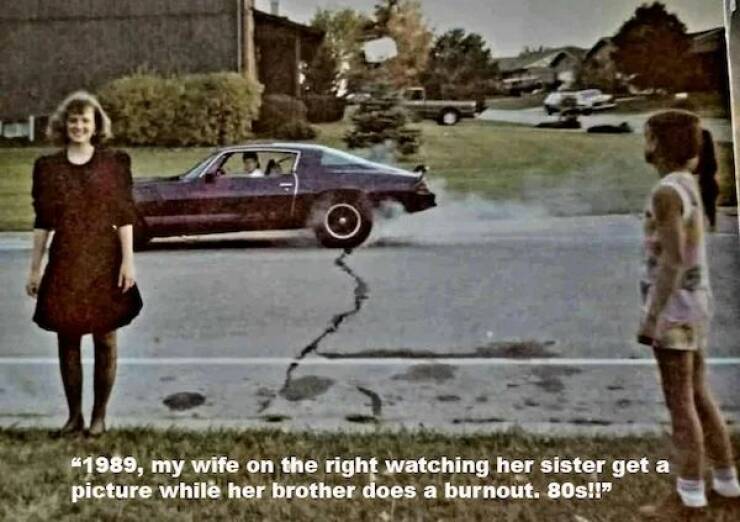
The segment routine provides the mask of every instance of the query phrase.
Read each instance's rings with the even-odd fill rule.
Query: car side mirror
[[[210,184],[215,182],[216,178],[216,173],[214,172],[207,172],[204,177],[204,179],[205,183]]]

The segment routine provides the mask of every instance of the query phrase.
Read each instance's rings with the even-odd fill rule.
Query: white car
[[[544,107],[547,114],[552,114],[561,111],[563,107],[571,108],[583,114],[588,114],[597,110],[603,110],[615,107],[614,96],[606,94],[597,89],[588,89],[579,91],[558,91],[550,93],[544,101]]]

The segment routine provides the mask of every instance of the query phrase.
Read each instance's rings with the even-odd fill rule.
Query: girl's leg
[[[703,353],[701,351],[696,354],[694,366],[694,390],[695,402],[704,433],[707,455],[712,464],[713,470],[713,488],[724,496],[740,497],[740,486],[738,482],[732,447],[727,427],[720,410],[706,381],[706,370]]]
[[[658,363],[665,400],[671,417],[678,475],[679,493],[681,493],[682,483],[688,489],[697,481],[701,481],[703,476],[703,457],[704,451],[702,426],[695,402],[694,385],[694,362],[695,352],[655,348],[654,352]],[[704,494],[702,482],[700,495]]]
[[[701,352],[696,352],[694,360],[694,397],[697,410],[705,438],[707,455],[714,466],[719,468],[734,466],[733,452],[727,428],[719,408],[707,383],[704,357]]]
[[[117,363],[117,346],[116,331],[101,333],[93,333],[95,355],[94,396],[94,403],[89,431],[91,435],[101,435],[105,430],[105,420],[107,404],[110,396],[115,379]]]
[[[61,375],[69,412],[69,418],[59,432],[61,435],[80,431],[84,429],[84,420],[82,412],[82,369],[80,348],[81,344],[81,336],[58,333],[58,347]]]

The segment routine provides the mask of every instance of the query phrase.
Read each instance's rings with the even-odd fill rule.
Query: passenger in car
[[[244,170],[248,177],[257,178],[266,176],[265,175],[260,168],[259,160],[257,153],[253,152],[243,152],[242,158],[244,165]]]

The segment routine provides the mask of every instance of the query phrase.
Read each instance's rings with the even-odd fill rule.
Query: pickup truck
[[[435,120],[438,124],[450,126],[456,124],[463,118],[473,118],[477,113],[481,111],[478,103],[474,101],[430,100],[426,98],[426,93],[424,88],[420,87],[412,87],[404,90],[402,94],[402,105],[422,118]]]

